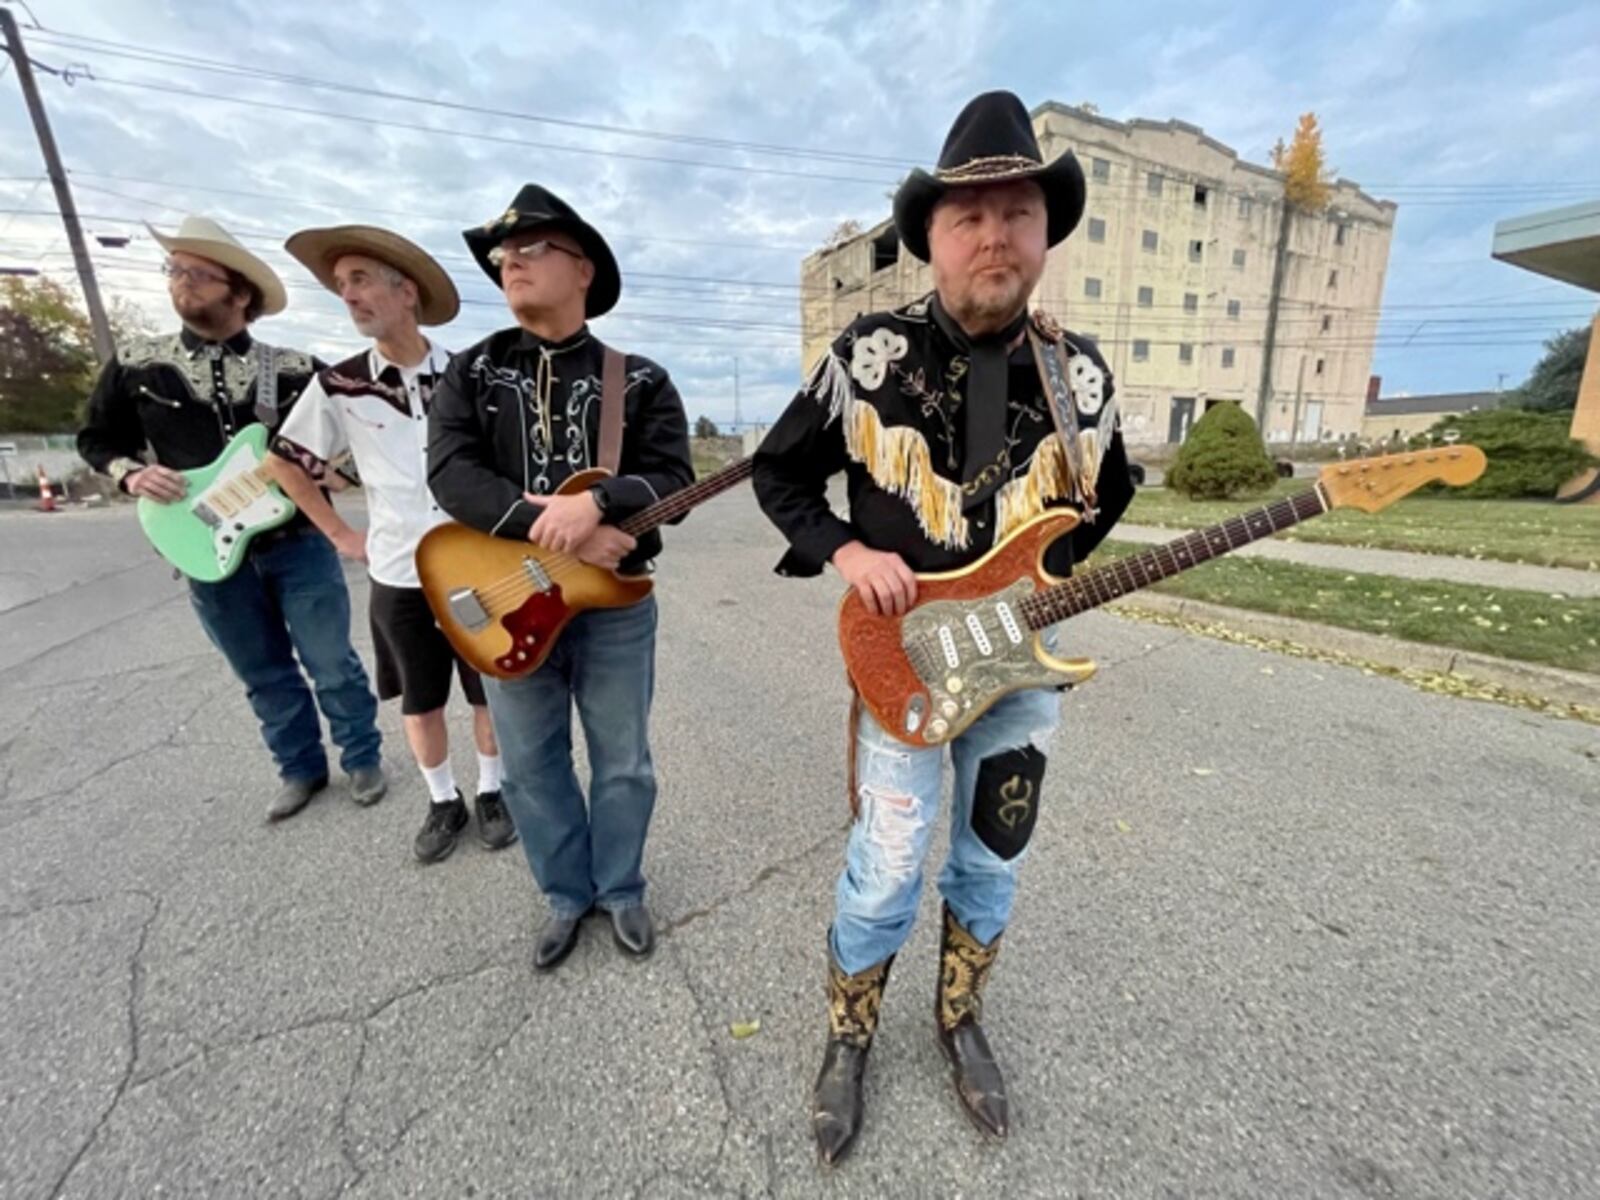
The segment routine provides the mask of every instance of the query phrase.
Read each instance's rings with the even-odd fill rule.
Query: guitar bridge
[[[450,592],[448,599],[448,605],[452,618],[470,632],[476,633],[487,627],[490,622],[490,617],[479,599],[475,590],[471,588],[463,588]]]

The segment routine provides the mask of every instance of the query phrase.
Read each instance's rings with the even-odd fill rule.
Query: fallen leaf
[[[1260,673],[1269,676],[1275,675],[1275,670],[1271,667],[1262,667]]]
[[[1126,834],[1132,832],[1132,827],[1124,820],[1119,818],[1114,822],[1118,832]]]
[[[1207,767],[1193,767],[1191,770],[1192,774],[1202,777],[1208,777],[1216,774],[1215,769]]]
[[[734,1022],[730,1024],[730,1034],[736,1039],[742,1040],[753,1036],[759,1032],[761,1027],[760,1019],[747,1022]]]

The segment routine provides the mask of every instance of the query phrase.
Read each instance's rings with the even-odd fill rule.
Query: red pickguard
[[[501,618],[501,623],[511,637],[512,647],[506,654],[495,658],[496,666],[508,677],[522,677],[537,669],[544,662],[562,629],[575,615],[563,600],[561,586],[553,585],[548,591],[534,593],[517,609]]]

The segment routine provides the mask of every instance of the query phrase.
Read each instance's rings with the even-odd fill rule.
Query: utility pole
[[[16,22],[10,10],[0,6],[0,26],[36,132],[75,262],[91,324],[96,354],[103,364],[114,355],[114,342],[66,175]]]
[[[736,431],[741,425],[740,401],[740,386],[739,359],[735,356],[734,363],[734,393],[733,426]]]
[[[1265,439],[1267,415],[1272,392],[1272,374],[1280,300],[1288,254],[1288,244],[1293,206],[1286,187],[1278,234],[1264,340],[1262,366],[1256,408],[1256,420],[1259,432]]]

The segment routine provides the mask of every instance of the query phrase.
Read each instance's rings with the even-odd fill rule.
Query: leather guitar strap
[[[597,465],[614,476],[619,469],[625,402],[624,355],[606,346],[603,359],[600,434]]]

